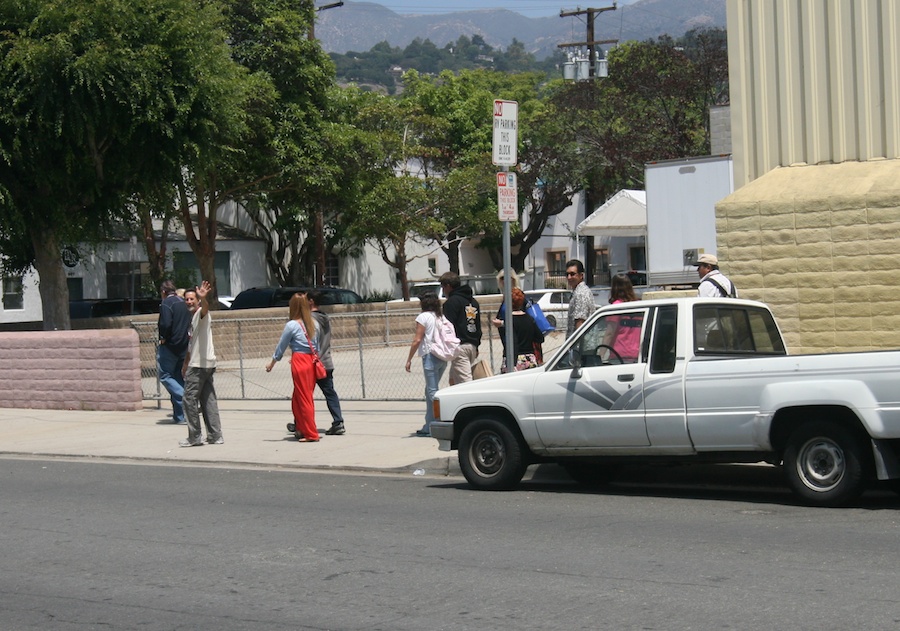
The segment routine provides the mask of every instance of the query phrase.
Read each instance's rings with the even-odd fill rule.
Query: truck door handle
[[[621,374],[616,378],[620,382],[630,382],[634,380],[635,376],[634,374]]]

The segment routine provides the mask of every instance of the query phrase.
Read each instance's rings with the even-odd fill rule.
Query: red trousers
[[[310,440],[320,440],[315,420],[315,408],[313,400],[313,393],[316,383],[313,365],[313,355],[294,352],[291,356],[291,369],[293,381],[292,410],[297,433]]]

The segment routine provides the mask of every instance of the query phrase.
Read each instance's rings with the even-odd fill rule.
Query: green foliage
[[[386,302],[394,299],[393,292],[389,291],[376,291],[370,293],[365,296],[364,302],[369,303],[377,303]]]
[[[237,99],[231,87],[242,72],[230,57],[216,4],[185,0],[33,0],[29,2],[4,3],[0,13],[0,236],[18,261],[32,259],[40,275],[45,327],[68,328],[67,295],[59,252],[64,244],[101,238],[126,211],[129,195],[173,179],[186,156],[207,156],[216,135],[233,123]]]
[[[560,52],[542,61],[538,61],[526,51],[523,44],[514,39],[511,45],[505,50],[496,50],[485,42],[481,36],[476,34],[471,37],[461,36],[454,42],[449,42],[442,48],[438,48],[429,40],[416,39],[404,48],[392,47],[386,42],[377,43],[369,52],[350,52],[343,54],[332,53],[331,57],[335,64],[338,81],[381,86],[390,94],[395,94],[400,72],[413,70],[419,73],[435,75],[445,72],[458,73],[463,71],[480,69],[514,73],[537,72],[547,77],[558,75],[560,66],[565,60],[565,54]]]

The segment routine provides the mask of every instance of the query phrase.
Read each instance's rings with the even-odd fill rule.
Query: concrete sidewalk
[[[225,444],[182,448],[177,443],[187,437],[187,425],[171,425],[171,405],[165,401],[158,410],[155,402],[146,402],[141,412],[112,412],[43,410],[0,408],[0,456],[81,458],[169,464],[181,463],[222,467],[235,466],[294,469],[325,469],[364,472],[412,472],[420,469],[429,475],[459,475],[456,452],[440,452],[435,440],[413,435],[423,424],[425,402],[341,401],[348,433],[341,436],[327,436],[323,434],[332,422],[323,401],[316,401],[317,422],[322,438],[319,443],[299,443],[286,430],[286,423],[292,420],[289,401],[240,401],[219,401]]]

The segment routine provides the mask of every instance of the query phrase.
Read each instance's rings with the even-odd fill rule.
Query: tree
[[[70,329],[67,285],[60,252],[65,245],[105,237],[113,223],[126,215],[128,197],[137,192],[157,189],[159,182],[172,182],[187,154],[204,154],[212,142],[213,131],[228,125],[235,98],[230,88],[242,71],[232,62],[215,4],[188,0],[36,0],[26,3],[4,3],[0,13],[0,233],[6,254],[20,267],[33,264],[39,274],[44,329]]]
[[[491,254],[496,267],[500,267],[500,238],[502,226],[497,219],[495,166],[491,165],[492,124],[493,99],[516,100],[519,104],[519,135],[523,148],[533,120],[537,120],[542,109],[539,90],[544,77],[537,73],[512,75],[507,73],[483,70],[471,70],[456,74],[445,72],[436,78],[421,76],[414,72],[405,74],[406,89],[402,97],[409,111],[411,120],[422,121],[413,134],[416,160],[434,180],[431,186],[431,204],[439,220],[429,224],[434,231],[424,236],[441,247],[447,255],[451,270],[459,272],[459,245],[465,239],[478,238]],[[527,176],[546,171],[537,171],[530,165],[520,173],[519,193],[539,182]],[[517,233],[513,240],[517,246],[528,245]],[[529,227],[530,234],[546,225],[538,222]],[[568,207],[567,203],[553,212],[557,213]],[[547,144],[557,139],[548,134]],[[519,255],[524,262],[527,250]]]
[[[301,200],[306,189],[318,179],[324,157],[322,112],[327,106],[327,94],[333,79],[333,67],[317,42],[308,38],[314,14],[312,0],[227,0],[224,9],[233,58],[248,71],[249,79],[242,89],[241,126],[228,130],[219,137],[219,151],[183,164],[177,187],[178,208],[191,247],[197,258],[202,277],[211,281],[215,278],[214,263],[219,209],[228,201],[242,202],[249,207],[260,210],[269,199],[276,201],[270,210],[293,212],[302,206]]]

